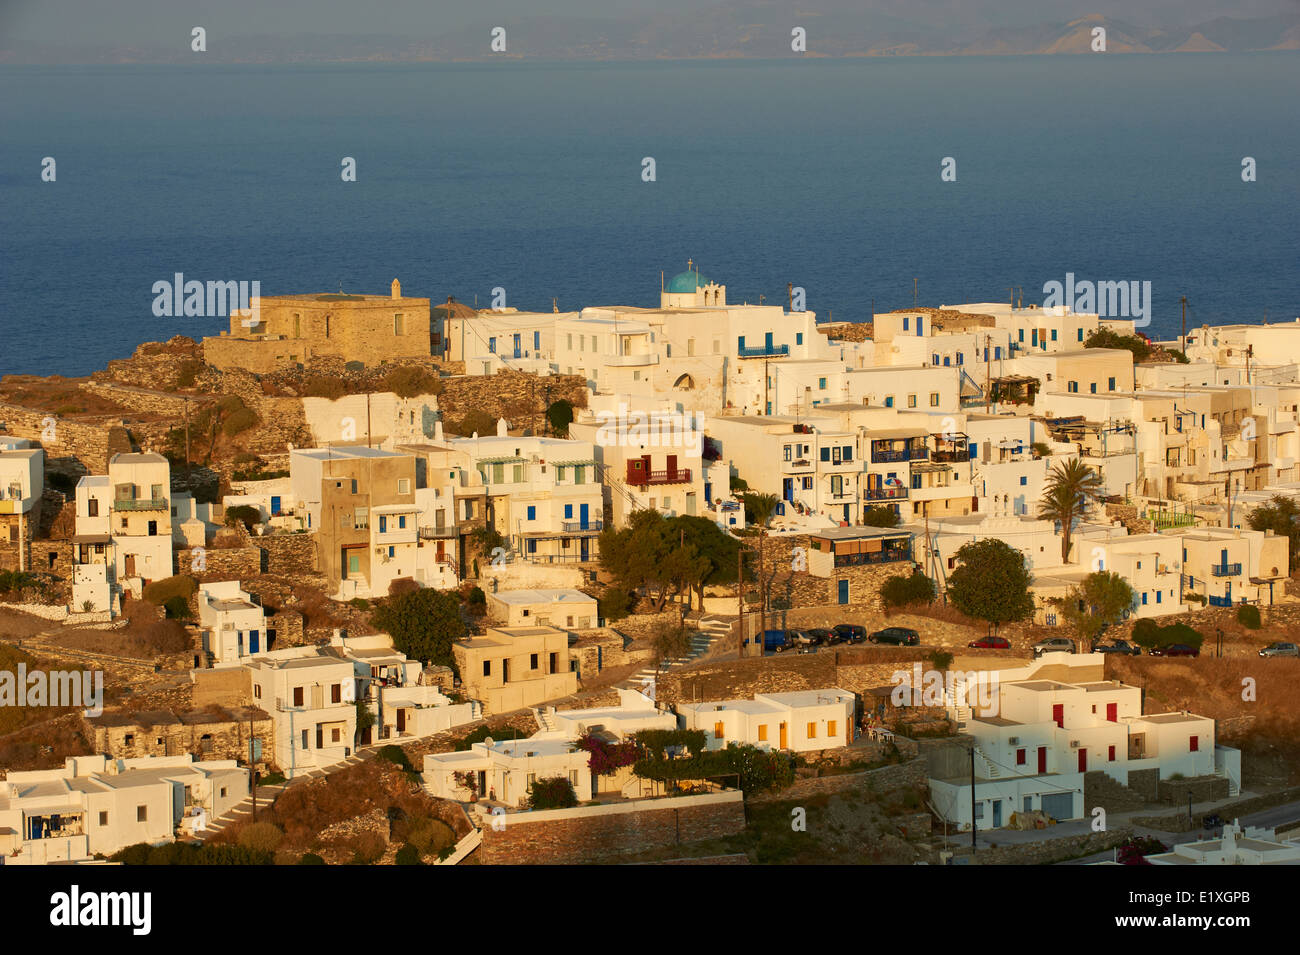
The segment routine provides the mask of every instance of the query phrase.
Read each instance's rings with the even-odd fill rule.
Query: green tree
[[[1127,581],[1117,573],[1105,571],[1090,573],[1079,585],[1072,588],[1059,602],[1062,614],[1081,640],[1094,645],[1106,628],[1120,621],[1125,611],[1131,607],[1134,599],[1134,591]]]
[[[910,576],[896,575],[887,579],[879,589],[883,606],[887,609],[915,603],[928,603],[936,597],[936,587],[933,581],[922,572],[914,570]]]
[[[1276,535],[1286,537],[1289,542],[1289,570],[1294,571],[1300,567],[1300,505],[1294,499],[1277,495],[1268,502],[1257,507],[1249,514],[1248,523],[1252,529],[1260,531],[1273,531]]]
[[[388,599],[374,612],[373,622],[376,627],[392,636],[395,648],[405,653],[408,657],[437,665],[453,666],[452,644],[467,635],[468,630],[460,612],[460,601],[454,592],[424,588],[419,590]]]
[[[1034,601],[1029,589],[1032,578],[1021,552],[998,538],[988,538],[962,545],[955,554],[959,566],[948,576],[948,597],[961,612],[971,617],[987,621],[995,629],[1003,623],[1029,619],[1034,613]]]
[[[885,528],[893,528],[901,525],[901,518],[892,506],[885,505],[875,505],[868,507],[864,515],[863,523],[867,526]]]
[[[1039,507],[1038,519],[1055,521],[1061,526],[1062,560],[1068,562],[1074,523],[1085,514],[1088,506],[1099,498],[1103,489],[1103,481],[1099,474],[1077,457],[1059,463],[1050,471]]]
[[[564,399],[559,399],[550,405],[546,411],[546,417],[552,431],[556,436],[567,437],[569,426],[574,418],[573,404]]]
[[[747,525],[759,528],[759,580],[761,601],[760,608],[760,632],[766,628],[770,583],[765,572],[765,544],[771,519],[780,501],[775,495],[763,493],[745,493],[742,498],[746,513]]]
[[[1108,328],[1099,328],[1091,333],[1085,343],[1086,348],[1109,348],[1129,350],[1133,355],[1134,363],[1145,362],[1150,355],[1151,347],[1147,341],[1137,335],[1123,335]]]

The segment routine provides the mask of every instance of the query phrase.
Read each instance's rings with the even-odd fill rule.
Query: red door
[[[1047,747],[1038,747],[1038,773],[1042,774],[1047,772]]]
[[[1053,720],[1057,726],[1063,728],[1063,704],[1053,704]]]
[[[1078,772],[1087,772],[1087,764],[1086,749],[1078,749]]]
[[[1106,719],[1110,722],[1117,722],[1117,703],[1108,703],[1106,709]]]

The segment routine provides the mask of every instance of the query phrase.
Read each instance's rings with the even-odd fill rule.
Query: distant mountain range
[[[1098,13],[1062,22],[988,26],[960,16],[936,16],[932,3],[923,17],[912,16],[907,4],[877,3],[874,10],[861,10],[834,0],[812,1],[810,10],[792,13],[771,0],[749,0],[686,11],[609,17],[537,16],[506,19],[507,52],[491,52],[490,22],[420,39],[409,35],[225,35],[209,32],[206,60],[213,63],[446,62],[484,60],[499,57],[568,60],[617,60],[793,57],[790,32],[795,25],[806,29],[807,57],[929,55],[1014,55],[1091,53],[1094,27],[1105,27],[1107,53],[1234,52],[1300,49],[1300,13],[1240,18],[1221,16],[1183,26],[1141,26]],[[23,46],[0,48],[0,63],[18,64],[194,62],[189,47],[115,46]]]

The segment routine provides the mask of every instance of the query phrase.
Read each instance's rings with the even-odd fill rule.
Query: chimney
[[[497,424],[497,437],[503,437],[508,436],[508,424],[504,418],[499,418]]]
[[[391,298],[395,300],[401,299],[401,288],[399,280],[395,278],[391,284]]]
[[[440,419],[435,422],[435,426],[434,439],[438,441],[443,441],[444,439],[443,425]]]

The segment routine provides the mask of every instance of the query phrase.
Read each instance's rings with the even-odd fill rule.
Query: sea
[[[313,292],[386,293],[396,277],[406,295],[527,309],[657,305],[661,279],[688,268],[726,285],[731,302],[785,302],[792,284],[819,318],[858,322],[893,308],[988,301],[1044,302],[1048,282],[1151,282],[1150,336],[1177,336],[1184,295],[1189,328],[1205,323],[1287,321],[1300,317],[1300,54],[1283,53],[591,62],[510,61],[443,64],[109,66],[0,68],[0,373],[86,375],[146,341],[217,333],[226,318],[154,314],[156,282],[258,281],[264,295]],[[355,182],[343,178],[347,158],[355,162]]]

